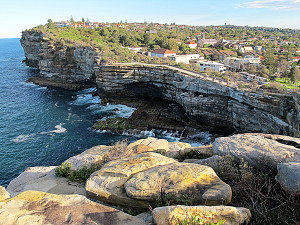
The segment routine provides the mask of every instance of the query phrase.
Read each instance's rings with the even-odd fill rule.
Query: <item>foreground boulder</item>
[[[237,225],[249,223],[251,216],[250,210],[243,208],[239,208],[227,206],[182,206],[171,206],[156,208],[152,211],[154,220],[157,225],[166,225],[189,224],[206,224],[217,223],[222,221],[224,225]]]
[[[246,160],[250,165],[266,171],[275,170],[278,163],[287,162],[300,161],[300,138],[296,138],[285,136],[279,135],[263,134],[249,133],[247,134],[242,134],[234,135],[229,137],[225,137],[217,138],[213,145],[213,150],[215,154],[221,155],[225,155],[230,154],[238,158]]]
[[[10,194],[8,193],[4,187],[0,186],[0,201],[10,198]]]
[[[29,190],[41,191],[50,193],[59,194],[76,194],[85,195],[85,190],[83,185],[78,183],[68,181],[66,178],[56,176],[55,173],[56,166],[52,166],[48,167],[30,167],[28,168],[16,178],[11,181],[8,186],[7,189],[13,197],[21,192]]]
[[[162,197],[169,198],[178,198],[184,201],[191,201],[192,204],[202,204],[211,205],[226,204],[231,201],[232,192],[230,186],[221,181],[212,168],[206,166],[186,163],[173,163],[171,164],[152,168],[136,174],[125,183],[125,189],[128,196],[135,199],[153,202],[154,201]]]
[[[0,224],[11,225],[27,225],[31,224],[38,225],[51,224],[55,225],[60,224],[100,224],[129,225],[144,225],[145,223],[139,219],[112,208],[90,201],[86,197],[78,195],[58,195],[34,191],[26,191],[13,198],[4,201],[0,201]]]
[[[149,208],[150,204],[160,199],[164,193],[167,199],[173,197],[190,201],[193,199],[193,203],[213,205],[218,204],[227,204],[231,199],[231,190],[230,186],[221,181],[214,171],[209,167],[195,164],[179,163],[175,160],[161,155],[157,153],[150,152],[139,154],[128,158],[112,161],[105,164],[102,169],[92,174],[86,184],[86,190],[89,197],[105,202],[113,204],[136,208]]]
[[[123,205],[128,207],[139,208],[148,208],[149,204],[143,201],[139,201],[135,199],[132,199],[127,196],[124,188],[124,184],[135,174],[154,167],[168,164],[177,162],[176,160],[169,158],[163,156],[157,153],[147,152],[149,153],[143,153],[123,159],[117,160],[112,161],[107,163],[103,166],[101,170],[94,172],[87,181],[86,186],[86,190],[89,197],[105,202],[117,205]]]
[[[109,156],[111,151],[113,148],[113,146],[112,146],[98,145],[100,146],[95,146],[89,149],[88,149],[80,154],[72,157],[66,160],[65,163],[67,163],[70,165],[70,169],[73,170],[78,170],[84,167],[89,167],[94,164],[100,164]]]
[[[300,196],[300,162],[292,162],[288,163],[279,163],[277,166],[278,173],[277,174],[276,179],[280,184],[285,191],[290,194],[296,196]]]

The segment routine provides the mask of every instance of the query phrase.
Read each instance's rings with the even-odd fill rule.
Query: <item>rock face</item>
[[[146,223],[141,220],[112,208],[90,201],[86,197],[78,195],[58,195],[34,191],[26,191],[13,198],[4,201],[0,201],[0,224],[12,225],[16,224],[21,225],[25,225],[32,224],[36,225],[53,224],[53,225],[60,224],[101,224],[106,225],[110,224],[123,225],[142,225]]]
[[[299,136],[298,128],[299,120],[296,119],[298,114],[297,99],[292,96],[272,96],[248,92],[236,89],[225,85],[221,82],[214,82],[212,78],[201,76],[195,77],[184,74],[180,71],[169,67],[137,64],[126,65],[117,64],[117,65],[95,66],[96,80],[100,96],[107,98],[142,97],[160,98],[168,101],[175,102],[182,105],[191,120],[213,127],[217,130],[221,130],[229,132],[235,131],[242,132],[258,132],[283,134],[293,136]]]
[[[193,204],[204,204],[209,205],[228,204],[231,200],[232,192],[230,186],[221,181],[212,168],[206,166],[184,163],[174,163],[172,164],[156,167],[136,174],[125,183],[125,189],[128,196],[135,199],[149,201],[154,201],[160,198],[162,194],[175,196],[179,198],[186,198],[189,200],[193,199]]]
[[[250,210],[244,208],[240,208],[225,206],[178,206],[172,206],[156,208],[152,212],[154,220],[157,225],[174,225],[179,224],[184,221],[187,222],[181,224],[205,224],[217,223],[224,220],[224,225],[237,225],[249,223],[251,216]],[[192,216],[195,216],[200,221],[197,223],[197,221],[187,223],[192,220]]]
[[[95,86],[95,81],[94,66],[96,63],[96,57],[98,54],[97,50],[91,47],[85,46],[78,46],[70,47],[51,40],[42,33],[33,31],[24,31],[22,34],[21,43],[25,53],[25,63],[32,67],[38,68],[40,71],[40,77],[35,81],[39,84],[42,84],[56,86],[68,89],[80,89]]]
[[[4,187],[0,186],[0,201],[10,198],[10,193],[8,193]]]
[[[281,134],[300,137],[299,102],[299,94],[283,96],[266,95],[238,90],[232,87],[226,86],[224,82],[219,81],[215,78],[200,75],[196,77],[172,67],[157,65],[143,65],[139,64],[121,65],[100,65],[101,53],[97,49],[87,46],[77,46],[71,47],[51,40],[42,33],[31,31],[23,31],[21,42],[25,52],[27,65],[40,69],[40,75],[36,82],[47,85],[57,86],[74,89],[82,88],[97,85],[100,96],[107,98],[141,97],[158,98],[177,103],[183,107],[186,113],[192,121],[206,125],[217,131],[228,133],[233,131],[242,132],[257,132]]]
[[[287,162],[291,162],[300,161],[300,139],[286,136],[279,135],[259,134],[240,134],[228,137],[217,138],[213,144],[213,150],[215,154],[223,155],[230,154],[238,158],[242,158],[246,160],[251,166],[254,166],[263,170],[275,170],[278,163]]]
[[[65,178],[61,177],[57,177],[55,174],[55,170],[56,166],[52,166],[48,167],[30,167],[28,168],[16,178],[11,181],[6,189],[11,193],[12,197],[24,191],[31,190],[42,191],[50,193],[59,194],[76,194],[85,195],[85,191],[84,186],[78,183],[74,183],[70,182]]]
[[[101,170],[97,171],[91,175],[86,184],[86,189],[88,196],[99,200],[105,202],[118,205],[131,206],[129,207],[138,208],[142,207],[147,208],[150,206],[147,202],[135,200],[128,197],[125,192],[124,185],[131,177],[133,175],[139,172],[149,169],[153,167],[164,165],[177,162],[175,160],[163,156],[157,153],[143,153],[124,159],[116,160],[109,162],[104,165]]]
[[[280,162],[277,166],[278,174],[277,173],[276,179],[280,184],[284,190],[292,195],[296,196],[300,196],[300,160],[299,162],[281,163]]]
[[[166,195],[174,195],[180,198],[193,198],[194,202],[198,204],[206,204],[210,205],[221,204],[227,204],[231,199],[231,190],[230,186],[221,181],[212,169],[206,166],[193,164],[179,163],[172,159],[163,156],[157,153],[148,152],[139,154],[128,158],[112,161],[105,164],[102,169],[92,174],[86,184],[86,189],[88,196],[104,202],[136,208],[146,208],[161,197],[163,191]]]

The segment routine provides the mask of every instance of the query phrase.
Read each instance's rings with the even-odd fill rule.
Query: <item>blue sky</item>
[[[75,20],[81,20],[82,17],[87,18],[91,21],[104,22],[116,22],[121,20],[131,22],[141,22],[145,21],[150,22],[186,24],[193,25],[217,25],[226,24],[257,26],[263,26],[300,29],[300,0],[234,0],[230,1],[226,0],[191,0],[187,1],[167,0],[151,0],[147,1],[139,0],[114,0],[112,1],[104,0],[28,0],[7,0],[1,2],[0,13],[0,38],[19,37],[22,30],[33,27],[40,24],[45,24],[49,18],[55,21],[61,21],[70,19],[71,14]]]

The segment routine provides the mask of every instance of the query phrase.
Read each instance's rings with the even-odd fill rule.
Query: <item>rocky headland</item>
[[[102,52],[95,47],[84,45],[68,45],[50,38],[44,32],[30,30],[23,32],[21,42],[24,49],[27,65],[38,68],[40,72],[39,76],[29,79],[41,85],[50,85],[70,89],[78,89],[93,86],[97,87],[98,93],[104,100],[141,97],[155,99],[154,103],[161,99],[180,106],[183,110],[189,122],[198,125],[204,125],[213,131],[228,134],[233,133],[250,132],[273,133],[300,137],[299,102],[300,95],[296,93],[290,94],[269,94],[248,92],[231,86],[220,80],[203,75],[196,75],[187,71],[164,65],[142,64],[137,63],[108,65],[102,63]],[[178,122],[182,122],[182,118],[177,118]]]

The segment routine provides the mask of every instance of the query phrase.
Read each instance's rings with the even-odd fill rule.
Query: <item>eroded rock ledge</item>
[[[176,69],[164,66],[135,64],[125,65],[101,65],[101,52],[93,47],[87,46],[68,46],[51,40],[42,33],[31,31],[25,31],[22,35],[21,42],[25,52],[27,65],[38,68],[40,72],[39,80],[46,85],[52,85],[67,88],[83,88],[91,86],[97,86],[99,95],[104,98],[143,97],[161,99],[177,103],[183,107],[189,119],[194,123],[208,125],[217,131],[236,132],[256,132],[281,134],[300,137],[300,96],[297,92],[292,95],[267,95],[256,93],[252,93],[236,89],[203,77],[194,77]]]

